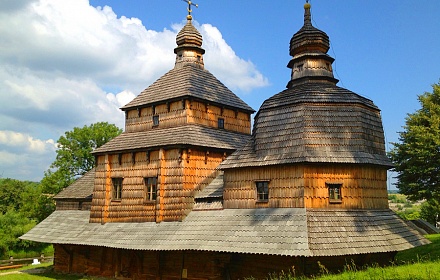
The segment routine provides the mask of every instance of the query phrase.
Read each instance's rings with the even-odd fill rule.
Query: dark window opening
[[[223,129],[224,129],[224,119],[222,118],[218,118],[218,128]]]
[[[157,177],[146,177],[145,179],[144,177],[145,190],[146,194],[145,198],[146,202],[153,201],[155,201],[157,197]]]
[[[153,126],[158,126],[159,124],[159,115],[154,115],[153,118]]]
[[[115,200],[121,200],[122,198],[122,184],[123,178],[117,177],[119,178],[112,178],[113,190],[112,195],[112,199]]]
[[[338,183],[328,183],[325,185],[327,185],[329,192],[329,197],[330,203],[337,203],[342,201],[342,196],[341,192],[342,184]]]
[[[257,201],[267,201],[269,198],[269,190],[268,186],[269,182],[267,181],[259,181],[261,182],[256,182],[257,196]]]

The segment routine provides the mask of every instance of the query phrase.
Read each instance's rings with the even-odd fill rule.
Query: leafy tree
[[[45,175],[41,182],[43,186],[43,192],[51,194],[55,194],[72,183],[75,179],[84,174],[93,168],[95,160],[91,152],[95,149],[101,146],[120,134],[122,130],[112,124],[105,122],[99,122],[89,126],[85,126],[81,128],[76,127],[71,131],[65,132],[65,135],[61,136],[57,142],[58,146],[57,155],[55,160],[51,165],[49,170],[45,172]]]
[[[440,84],[433,84],[433,93],[427,92],[417,97],[422,107],[414,113],[407,116],[404,131],[399,133],[399,143],[393,143],[394,146],[389,155],[395,166],[394,170],[398,173],[398,180],[396,184],[401,193],[408,195],[408,199],[415,200],[426,199],[440,201]]]
[[[422,203],[421,208],[420,217],[433,225],[435,225],[437,221],[437,217],[439,216],[440,218],[440,204],[438,201],[434,200],[429,200]]]
[[[5,214],[9,210],[18,210],[21,203],[20,195],[26,188],[26,183],[18,180],[8,178],[6,179],[0,179],[0,214]]]

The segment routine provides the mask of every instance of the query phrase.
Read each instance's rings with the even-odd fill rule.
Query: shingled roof
[[[239,109],[252,113],[255,111],[231,91],[212,74],[206,70],[191,64],[186,64],[180,68],[174,68],[157,80],[129,103],[122,107],[122,110],[146,106],[152,104],[163,102],[175,99],[186,98],[196,98],[217,104]]]
[[[220,169],[250,166],[258,166],[293,163],[349,163],[372,164],[390,167],[392,162],[386,157],[384,136],[380,112],[372,101],[355,93],[330,83],[305,83],[285,90],[266,100],[261,107],[255,118],[252,140],[229,157],[220,165]]]
[[[191,250],[242,253],[267,254],[289,256],[321,256],[350,255],[375,252],[385,252],[398,251],[429,243],[416,231],[410,228],[390,210],[313,210],[301,208],[269,208],[265,209],[229,209],[209,211],[193,211],[181,222],[151,223],[89,223],[89,211],[56,211],[46,219],[20,238],[40,242],[101,246],[115,248],[141,250]]]
[[[221,149],[234,150],[241,146],[249,140],[251,136],[247,134],[242,134],[221,129],[217,129],[193,124],[189,124],[170,128],[161,128],[140,132],[124,132],[107,143],[92,152],[95,154],[124,151],[131,150],[131,151],[168,146],[183,145],[189,145],[203,147],[208,147]]]
[[[53,198],[58,199],[91,199],[94,187],[95,170],[94,168],[79,178],[73,183],[64,189]]]

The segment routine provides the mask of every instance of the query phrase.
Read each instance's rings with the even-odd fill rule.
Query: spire
[[[188,3],[188,9],[187,22],[185,26],[180,30],[176,37],[176,42],[177,46],[174,50],[176,57],[175,68],[184,66],[182,65],[191,64],[196,65],[201,68],[204,68],[203,57],[205,50],[201,47],[203,39],[201,35],[197,29],[192,25],[192,17],[191,13],[192,11],[191,6],[199,7],[197,5],[188,0],[181,0]]]
[[[287,66],[287,67],[292,69],[291,78],[287,86],[289,88],[299,83],[310,81],[318,81],[331,82],[335,84],[339,81],[333,77],[332,66],[334,59],[327,54],[330,47],[330,43],[328,35],[324,32],[314,27],[313,27],[311,19],[311,6],[307,0],[304,6],[304,24],[298,32],[294,34],[290,41],[290,55],[293,57]]]

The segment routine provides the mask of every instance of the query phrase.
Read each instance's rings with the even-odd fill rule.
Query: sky
[[[133,0],[0,0],[0,178],[39,181],[55,159],[57,140],[67,131],[104,120],[124,128],[124,114],[119,109],[174,66],[175,37],[186,21],[187,5],[183,0],[167,0],[155,1]],[[408,113],[414,113],[420,106],[416,97],[425,92],[432,92],[432,85],[440,80],[440,19],[440,0],[360,0],[356,1],[328,0],[310,0],[313,25],[327,33],[331,42],[330,56],[334,58],[333,68],[339,85],[370,99],[381,109],[387,149],[392,149],[392,142],[397,142]],[[289,61],[289,43],[292,35],[303,26],[304,0],[257,1],[253,0],[198,0],[198,8],[192,8],[193,23],[203,36],[203,42],[205,67],[236,94],[257,111],[264,100],[285,89],[291,73],[286,66]]]

